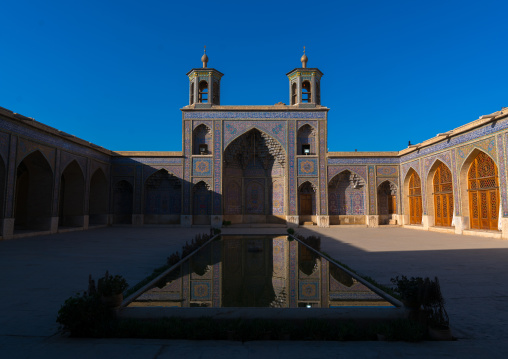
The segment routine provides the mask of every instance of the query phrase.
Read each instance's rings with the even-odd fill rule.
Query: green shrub
[[[64,331],[69,332],[72,337],[103,337],[108,335],[112,321],[114,318],[114,313],[103,303],[98,295],[92,295],[90,296],[85,293],[81,294],[79,293],[74,296],[67,299],[58,312],[57,321],[61,326]]]
[[[123,293],[126,288],[127,290],[128,284],[122,276],[118,275],[112,276],[106,270],[105,276],[99,279],[97,289],[98,293],[103,296],[109,296]]]

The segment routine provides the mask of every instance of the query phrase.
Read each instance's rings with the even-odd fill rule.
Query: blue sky
[[[321,87],[322,105],[329,107],[329,151],[379,151],[404,149],[409,141],[416,143],[508,106],[508,28],[506,21],[508,1],[292,1],[288,2],[198,1],[16,1],[3,1],[0,8],[0,106],[24,115],[112,150],[181,151],[181,108],[188,104],[188,80],[185,74],[192,68],[199,67],[204,44],[210,59],[208,66],[223,72],[221,99],[222,105],[272,105],[280,101],[289,103],[287,72],[301,65],[302,46],[306,46],[310,67],[318,67],[324,74]]]

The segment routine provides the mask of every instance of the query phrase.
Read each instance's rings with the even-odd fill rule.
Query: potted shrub
[[[397,286],[394,289],[399,295],[405,307],[411,310],[416,310],[420,309],[422,303],[420,297],[422,286],[424,282],[423,278],[419,277],[412,277],[408,279],[406,276],[391,278],[391,282]]]
[[[452,340],[453,338],[449,325],[449,318],[444,306],[445,302],[441,292],[439,280],[436,276],[434,280],[427,278],[425,278],[422,288],[421,297],[421,301],[423,306],[423,310],[426,317],[427,324],[430,337],[435,340]]]
[[[106,270],[105,276],[99,279],[98,282],[97,291],[101,298],[104,303],[110,307],[116,307],[120,306],[123,300],[123,292],[128,286],[127,282],[122,276],[118,275],[112,276]]]

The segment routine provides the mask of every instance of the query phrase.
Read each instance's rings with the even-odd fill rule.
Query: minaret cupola
[[[206,51],[206,47],[205,45],[204,53],[201,59],[203,66],[202,68],[195,68],[187,73],[190,82],[189,93],[189,105],[195,105],[196,108],[208,108],[214,105],[220,105],[220,81],[223,75],[222,73],[212,68],[208,68],[207,64],[209,60]]]
[[[304,48],[304,52],[301,58],[302,68],[296,68],[287,74],[290,82],[290,104],[300,107],[314,107],[317,105],[321,105],[320,90],[320,81],[323,74],[318,68],[307,68],[308,57],[305,53],[305,46]]]

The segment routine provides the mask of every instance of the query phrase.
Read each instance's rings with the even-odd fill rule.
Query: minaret
[[[220,81],[223,74],[215,69],[206,67],[209,60],[206,51],[206,45],[204,48],[204,53],[201,59],[203,65],[202,68],[195,68],[187,73],[190,82],[189,93],[189,105],[193,105],[197,108],[209,108],[213,105],[220,105]]]
[[[304,52],[301,58],[302,68],[296,68],[287,74],[290,82],[290,104],[300,107],[314,107],[317,105],[321,105],[320,96],[320,81],[323,74],[318,68],[307,68],[308,57],[305,52],[305,46],[304,48]]]

